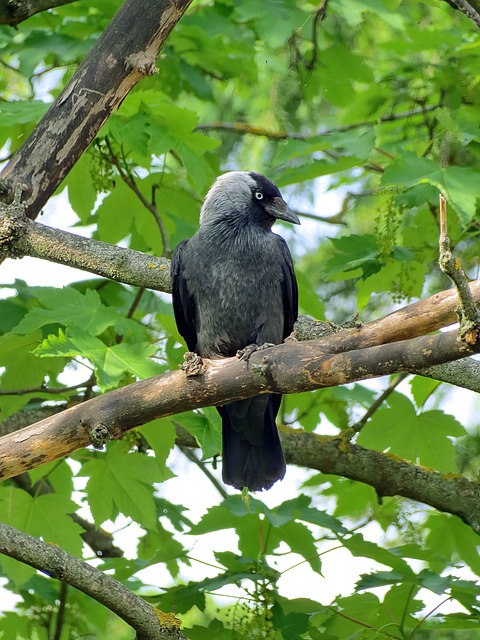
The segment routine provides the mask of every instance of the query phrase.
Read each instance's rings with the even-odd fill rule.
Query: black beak
[[[278,219],[284,220],[293,224],[300,224],[300,221],[298,217],[288,206],[284,200],[280,197],[274,197],[270,203],[265,204],[265,208],[268,213],[272,216]]]

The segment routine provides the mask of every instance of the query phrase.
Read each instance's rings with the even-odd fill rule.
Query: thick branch
[[[324,473],[338,475],[365,483],[375,488],[379,496],[401,496],[427,504],[439,510],[456,515],[480,534],[480,484],[469,480],[465,477],[439,473],[431,469],[417,465],[392,455],[370,450],[345,441],[343,437],[328,437],[296,431],[289,437],[281,437],[287,463],[300,464]]]
[[[7,24],[13,26],[17,25],[31,16],[37,13],[59,6],[75,2],[77,0],[0,0],[0,24]]]
[[[16,559],[74,587],[101,603],[115,613],[137,631],[138,637],[144,640],[155,640],[180,639],[184,638],[179,629],[179,622],[172,614],[163,614],[114,579],[83,561],[65,552],[57,546],[46,543],[4,524],[0,524],[0,553]]]
[[[0,209],[0,249],[10,257],[30,256],[77,268],[128,284],[171,293],[170,260],[119,247],[52,228],[30,220],[19,213],[12,215],[12,205]],[[361,330],[356,328],[340,332],[338,350],[348,350],[422,335],[456,322],[457,297],[455,290],[447,290],[396,311],[382,319],[363,325]],[[296,331],[300,340],[317,338],[319,334],[312,322],[306,321],[304,326],[298,324]],[[480,305],[480,279],[469,284],[474,301]]]
[[[457,295],[455,290],[449,289],[438,293],[402,308],[382,318],[365,324],[357,328],[343,329],[329,338],[332,351],[339,352],[403,340],[433,332],[456,322]],[[303,316],[295,327],[295,332],[299,340],[312,339],[325,333],[325,323],[312,321]],[[476,303],[480,305],[480,279],[469,283],[471,293]]]
[[[444,382],[479,393],[480,393],[480,361],[469,358],[466,358],[461,360],[434,366],[415,372],[423,376]]]
[[[0,438],[0,478],[15,476],[46,462],[62,457],[101,438],[105,440],[121,437],[127,430],[157,418],[196,408],[215,405],[267,392],[294,393],[338,385],[369,378],[431,366],[461,358],[475,351],[473,347],[458,342],[456,331],[332,355],[330,339],[300,343],[290,342],[252,355],[248,364],[233,358],[221,360],[204,361],[205,374],[187,377],[183,371],[172,372],[132,384],[97,397],[15,432]]]
[[[441,511],[456,515],[480,534],[480,484],[464,477],[450,474],[444,474],[392,455],[367,449],[352,443],[343,435],[337,436],[324,436],[286,427],[280,427],[280,434],[285,457],[287,463],[316,470],[326,474],[337,475],[367,484],[374,487],[379,496],[400,496],[427,504]],[[194,447],[198,446],[193,436],[181,428],[177,428],[177,444],[184,447]]]
[[[106,120],[128,93],[142,78],[155,72],[155,59],[169,34],[189,6],[192,0],[126,0],[65,88],[50,108],[24,144],[15,154],[1,175],[3,186],[13,193],[15,184],[21,184],[25,194],[26,213],[31,218],[35,218],[50,197],[88,146]]]
[[[22,257],[26,255],[77,268],[111,279],[128,284],[167,292],[171,291],[170,260],[123,248],[55,229],[33,221],[22,215],[13,216],[9,213],[0,212],[0,250],[8,257]],[[4,209],[11,210],[11,205],[6,205]]]

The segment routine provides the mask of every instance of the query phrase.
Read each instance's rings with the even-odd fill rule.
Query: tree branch
[[[243,135],[248,134],[256,136],[266,137],[273,140],[285,140],[289,139],[298,140],[308,140],[315,137],[326,136],[336,133],[343,133],[357,128],[374,126],[380,123],[390,122],[413,117],[438,109],[441,105],[437,104],[394,114],[394,113],[372,120],[366,120],[331,128],[327,128],[317,132],[309,133],[302,133],[291,131],[277,131],[257,126],[242,122],[229,123],[223,122],[218,122],[199,124],[196,128],[197,131],[223,131]]]
[[[97,397],[15,432],[0,438],[0,478],[12,477],[44,463],[67,455],[96,441],[101,434],[103,441],[121,437],[126,431],[154,419],[201,407],[217,405],[267,392],[294,393],[344,384],[351,382],[434,365],[461,358],[476,351],[479,347],[458,342],[455,331],[336,354],[337,335],[319,341],[290,342],[252,355],[248,364],[234,358],[218,360],[204,360],[204,374],[196,376],[186,376],[183,371],[176,371],[137,382]]]
[[[22,212],[22,205],[0,205],[0,249],[11,258],[30,256],[73,267],[127,284],[171,293],[170,260],[123,248],[56,229],[28,219]],[[456,322],[457,293],[452,289],[436,294],[393,313],[380,320],[362,326],[361,340],[368,340],[362,346],[378,344],[378,322],[391,335],[389,342],[425,334]],[[302,340],[318,337],[319,333],[317,329],[321,327],[323,336],[325,323],[317,323],[304,317],[296,327],[297,337]],[[349,339],[343,346],[345,350],[357,348],[359,341],[358,329],[352,329],[346,333],[342,331],[342,340]],[[480,305],[480,279],[470,283],[470,289],[475,302]]]
[[[173,372],[115,390],[0,438],[0,477],[10,477],[88,445],[97,431],[108,434],[109,438],[118,438],[131,428],[156,418],[191,409],[218,404],[270,391],[287,393],[327,387],[400,371],[413,371],[422,366],[460,357],[473,351],[472,347],[458,342],[456,332],[449,332],[343,353],[330,353],[337,348],[337,334],[317,341],[298,343],[294,341],[252,355],[248,364],[234,358],[204,362],[205,374],[188,378],[183,371]],[[480,533],[480,485],[461,477],[441,474],[388,454],[367,450],[349,442],[350,433],[334,438],[304,433],[298,430],[282,428],[281,435],[287,461],[293,464],[343,476],[370,484],[382,495],[398,495],[421,501],[443,511],[456,514]],[[178,429],[177,445],[196,446],[195,439]]]
[[[56,7],[75,2],[77,0],[0,0],[0,24],[7,24],[13,26],[17,25],[31,16],[37,13]]]
[[[48,110],[40,122],[0,175],[4,189],[12,194],[16,183],[21,185],[26,196],[25,203],[27,216],[34,219],[41,209],[91,142],[114,109],[118,107],[130,90],[144,77],[155,73],[155,59],[169,34],[193,0],[126,0],[62,92]]]
[[[180,621],[171,614],[164,614],[153,607],[140,597],[134,594],[120,583],[87,563],[65,552],[57,546],[46,543],[0,522],[0,553],[36,568],[46,574],[78,589],[107,607],[135,629],[140,637],[145,640],[180,640],[186,637],[179,630]]]
[[[444,0],[452,7],[457,9],[466,15],[469,19],[473,21],[476,26],[480,28],[480,7],[478,6],[478,2],[463,0]]]
[[[18,212],[12,214],[13,205],[0,205],[0,249],[7,257],[14,258],[29,256],[48,260],[55,263],[78,268],[101,276],[132,285],[167,292],[171,291],[170,260],[123,248],[55,229],[33,221]]]
[[[440,511],[456,515],[480,534],[480,484],[460,475],[444,474],[400,458],[394,455],[364,448],[349,441],[348,433],[337,436],[327,436],[310,433],[297,429],[281,426],[279,430],[286,462],[300,467],[313,469],[326,474],[337,475],[372,486],[380,497],[391,496],[400,496],[432,506]],[[198,446],[193,436],[183,429],[177,431],[177,445],[194,447]]]
[[[469,358],[466,358],[461,360],[440,365],[433,366],[427,369],[423,369],[416,372],[420,375],[454,385],[480,394],[480,361]]]

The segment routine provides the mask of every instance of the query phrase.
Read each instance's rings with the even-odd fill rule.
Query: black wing
[[[279,237],[279,248],[282,254],[283,288],[284,331],[283,340],[291,334],[298,316],[298,288],[292,258],[288,247],[283,238]]]
[[[174,313],[178,331],[185,341],[189,350],[194,352],[197,342],[196,317],[196,310],[194,298],[188,291],[188,284],[183,275],[182,260],[182,253],[188,241],[184,240],[179,243],[173,252],[171,264],[172,284],[172,293]]]

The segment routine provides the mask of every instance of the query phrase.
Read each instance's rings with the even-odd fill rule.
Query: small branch
[[[227,498],[229,494],[201,460],[198,459],[195,454],[191,452],[189,448],[184,446],[179,447],[183,454],[201,470],[215,487],[222,497],[223,499]],[[177,423],[175,426],[179,425]]]
[[[317,61],[318,55],[318,46],[317,42],[318,34],[318,24],[322,22],[325,19],[328,7],[329,0],[322,0],[319,7],[314,13],[312,31],[312,48],[313,50],[312,57],[306,68],[310,71],[314,68]]]
[[[163,247],[163,257],[167,256],[169,252],[168,241],[168,236],[162,219],[154,203],[155,202],[149,202],[140,190],[131,172],[123,167],[118,157],[114,151],[108,136],[106,136],[105,141],[109,154],[109,159],[117,169],[121,178],[124,182],[133,192],[148,211],[153,215],[161,235]]]
[[[0,553],[36,568],[50,576],[76,588],[105,606],[116,614],[136,630],[140,637],[145,640],[180,640],[185,638],[179,629],[180,621],[171,614],[164,614],[153,607],[140,597],[134,594],[120,583],[87,563],[65,552],[57,546],[46,543],[32,536],[19,531],[5,524],[0,524]]]
[[[455,286],[458,294],[458,316],[460,325],[459,334],[460,339],[470,344],[475,344],[479,341],[480,323],[480,314],[476,307],[475,303],[471,294],[466,276],[459,262],[453,255],[451,251],[447,228],[447,218],[446,201],[444,197],[440,194],[440,227],[439,250],[439,264],[442,271],[451,279]]]
[[[14,258],[22,257],[26,255],[77,268],[127,284],[167,292],[171,292],[170,261],[165,259],[101,242],[49,227],[31,220],[17,211],[13,216],[11,209],[12,205],[0,205],[0,254],[3,250],[7,257]]]
[[[0,396],[9,396],[13,395],[18,396],[41,393],[55,395],[60,395],[83,388],[89,385],[90,380],[68,387],[51,388],[43,384],[37,387],[27,388],[23,389],[9,390],[0,390]]]
[[[476,26],[480,28],[480,11],[479,7],[475,6],[478,3],[470,2],[466,0],[454,0],[452,1],[446,0],[450,5],[459,10],[466,15],[469,19],[473,21]]]
[[[232,123],[218,122],[201,124],[196,127],[196,131],[207,131],[211,130],[224,131],[241,135],[248,134],[266,137],[275,140],[284,140],[288,139],[301,140],[308,140],[315,137],[326,136],[336,133],[343,133],[358,128],[367,126],[374,126],[379,123],[385,123],[422,115],[426,112],[433,111],[442,106],[437,104],[407,111],[383,116],[377,119],[361,121],[356,123],[348,124],[337,127],[324,129],[318,132],[314,132],[306,134],[290,131],[277,131],[263,128],[241,122]]]
[[[345,213],[343,211],[337,214],[330,216],[322,216],[315,214],[306,212],[294,211],[301,218],[310,219],[315,221],[328,223],[331,224],[346,225],[346,222],[344,221]]]
[[[386,388],[371,405],[365,413],[363,417],[352,426],[352,430],[354,433],[358,433],[378,409],[388,398],[396,388],[408,375],[408,373],[402,373],[395,377]]]
[[[65,582],[61,582],[60,587],[59,600],[59,604],[57,616],[55,624],[55,630],[53,640],[60,640],[61,638],[65,617],[65,611],[68,594],[68,586]]]
[[[77,0],[36,0],[33,2],[30,0],[0,0],[0,24],[7,24],[13,26],[17,25],[31,16],[37,13],[56,7],[72,3]]]

